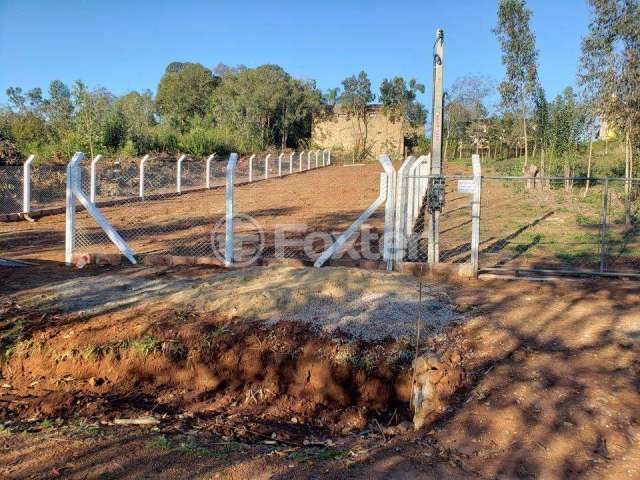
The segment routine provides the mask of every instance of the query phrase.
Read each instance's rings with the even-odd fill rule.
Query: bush
[[[188,132],[181,136],[179,144],[180,150],[191,155],[198,156],[205,156],[213,153],[224,154],[238,150],[228,140],[221,131],[213,128],[205,128],[201,126],[195,126]]]
[[[124,145],[120,152],[122,157],[128,158],[132,158],[137,156],[138,155],[138,151],[133,141],[131,140],[127,140]]]

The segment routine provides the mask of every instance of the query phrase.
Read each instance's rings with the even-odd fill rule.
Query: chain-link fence
[[[0,166],[0,214],[8,214],[22,212],[23,176],[23,170],[21,166],[6,165],[8,166]]]
[[[470,261],[471,241],[471,196],[467,193],[459,193],[458,188],[458,181],[471,181],[474,177],[466,176],[447,176],[442,179],[444,183],[445,201],[438,214],[439,222],[439,236],[438,241],[439,261],[449,263],[463,263]],[[428,234],[430,214],[427,210],[427,187],[435,178],[431,176],[407,176],[408,181],[417,185],[413,188],[418,189],[421,183],[426,187],[420,190],[419,201],[414,204],[415,211],[408,239],[405,260],[417,262],[428,262]]]
[[[293,258],[312,263],[335,241],[336,237],[348,228],[379,195],[379,177],[381,169],[379,165],[372,165],[360,170],[347,171],[336,167],[330,168],[320,153],[316,159],[315,153],[304,152],[300,154],[283,156],[281,165],[278,157],[270,158],[268,168],[264,159],[253,159],[252,176],[260,181],[247,182],[246,168],[240,160],[236,169],[234,195],[234,260],[236,264],[247,264],[253,262],[256,257]],[[365,259],[377,260],[381,257],[380,248],[384,223],[384,209],[378,209],[339,250],[333,254],[332,259],[358,260]]]
[[[55,165],[40,165],[31,167],[30,176],[27,180],[30,186],[28,190],[30,199],[27,203],[28,209],[24,209],[24,196],[25,184],[24,167],[16,165],[5,165],[0,167],[0,213],[5,215],[40,209],[64,206],[65,194],[65,166]]]
[[[640,274],[640,179],[555,177],[544,178],[483,176],[481,180],[478,261],[480,271],[497,271],[550,272],[572,274]],[[444,203],[439,205],[439,226],[436,245],[441,263],[464,263],[472,260],[472,215],[474,176],[440,176],[400,175],[397,184],[404,185],[404,201],[413,194],[409,184],[427,181],[429,186],[424,193],[420,190],[418,203],[413,205],[418,214],[407,211],[407,205],[396,205],[396,214],[409,224],[403,259],[410,262],[428,262],[430,214],[427,210],[430,192],[437,179],[444,187]],[[403,245],[396,228],[396,246]]]
[[[264,257],[297,258],[312,262],[360,215],[379,194],[379,165],[374,165],[346,175],[343,169],[329,168],[329,158],[321,152],[292,153],[280,155],[258,155],[239,158],[233,173],[234,263],[239,265]],[[145,164],[98,162],[95,166],[95,201],[102,214],[135,254],[158,254],[180,256],[225,258],[226,220],[229,209],[226,181],[227,161],[212,161],[207,169],[206,162],[186,159],[182,162],[182,190],[167,182],[167,178],[177,178],[176,164],[147,159]],[[364,256],[379,259],[385,211],[379,211],[370,218],[350,241],[334,254],[334,258],[347,256],[355,260]],[[76,216],[73,250],[77,253],[115,253],[119,251],[107,234],[87,211],[79,211]],[[88,199],[91,194],[91,167],[84,165],[80,170],[82,191]],[[211,188],[204,188],[208,169]],[[139,188],[144,177],[144,194]]]
[[[561,177],[536,179],[513,177],[484,177],[482,183],[482,199],[480,237],[480,268],[486,270],[502,269],[513,270],[565,271],[569,273],[610,272],[638,272],[640,265],[640,248],[638,180],[610,179],[592,179]]]
[[[144,164],[144,189],[140,188],[141,181],[140,164],[103,164],[97,171],[96,179],[100,178],[96,195],[97,204],[105,218],[136,254],[166,254],[180,256],[211,256],[211,233],[214,225],[225,216],[224,188],[210,184],[210,189],[204,189],[205,180],[203,172],[196,162],[183,162],[182,180],[187,183],[181,193],[177,192],[176,161],[150,160]],[[74,236],[74,250],[78,253],[120,253],[98,222],[85,211],[77,212]],[[88,199],[91,189],[91,176],[88,168],[81,168],[82,191]],[[218,173],[223,169],[219,164],[211,164],[211,170]]]

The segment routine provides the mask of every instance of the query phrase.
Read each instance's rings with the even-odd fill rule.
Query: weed
[[[147,448],[154,448],[168,450],[176,448],[174,444],[164,435],[161,435],[146,443]]]
[[[584,226],[599,225],[601,219],[590,216],[589,216],[582,213],[577,213],[576,216],[576,223],[581,226]]]
[[[2,423],[0,423],[0,436],[8,436],[12,434],[13,434],[13,430],[9,427]]]
[[[162,353],[173,361],[177,362],[183,360],[187,357],[187,350],[185,346],[179,342],[174,340],[168,340],[161,343],[161,349]]]
[[[364,353],[360,352],[360,353],[349,358],[349,362],[355,367],[364,371],[370,376],[374,371],[376,366],[376,359],[374,354],[370,352],[366,352]]]
[[[133,350],[141,356],[146,357],[155,352],[161,349],[161,343],[155,339],[151,337],[145,337],[143,338],[132,341],[130,345]]]
[[[224,451],[217,451],[209,449],[200,445],[194,440],[194,439],[190,438],[186,441],[180,443],[179,448],[186,453],[194,456],[201,457],[216,457],[221,458],[226,456],[227,452],[223,450]]]
[[[180,322],[187,322],[195,319],[196,315],[192,306],[186,305],[174,311],[175,319]]]
[[[23,320],[17,320],[13,325],[4,331],[0,332],[0,357],[7,359],[11,357],[16,351],[17,344],[22,338],[24,331],[24,324]]]
[[[343,450],[334,450],[312,447],[310,448],[305,448],[291,453],[289,457],[293,460],[300,463],[306,463],[313,460],[325,461],[332,460],[337,460],[345,458],[348,454],[348,452]]]
[[[53,428],[54,424],[53,423],[50,419],[45,419],[40,422],[39,427],[42,429],[49,429]]]

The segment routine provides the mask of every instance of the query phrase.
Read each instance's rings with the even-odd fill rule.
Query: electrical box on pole
[[[432,265],[439,262],[439,217],[444,206],[445,196],[445,184],[443,175],[442,142],[443,118],[443,102],[444,96],[443,87],[444,34],[443,29],[437,29],[433,55],[433,92],[432,115],[431,162],[429,189],[427,196],[428,238],[428,263]]]

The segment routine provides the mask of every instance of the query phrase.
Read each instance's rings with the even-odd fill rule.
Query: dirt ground
[[[489,279],[468,283],[427,282],[431,294],[462,318],[440,331],[423,331],[422,347],[440,351],[462,347],[467,380],[450,400],[448,411],[432,425],[418,432],[406,431],[412,342],[393,339],[371,342],[355,340],[345,333],[323,333],[293,319],[272,323],[248,316],[218,315],[215,308],[167,308],[165,290],[149,296],[141,311],[135,286],[146,277],[180,285],[221,275],[217,270],[190,267],[165,269],[97,267],[73,270],[48,262],[34,268],[0,269],[3,287],[1,329],[4,355],[0,399],[0,478],[200,478],[345,479],[537,478],[640,479],[640,284],[620,281],[516,281]],[[111,291],[96,292],[95,301],[120,295],[131,302],[108,303],[98,311],[62,298],[59,310],[60,286],[84,277],[89,284],[99,274],[121,278]],[[150,416],[160,423],[143,426],[121,426],[117,420]]]
[[[274,234],[277,226],[289,226],[285,238],[296,238],[308,232],[341,233],[375,200],[379,191],[379,175],[382,169],[377,163],[356,167],[333,166],[236,187],[234,213],[252,216],[265,234],[265,253],[273,255]],[[212,256],[212,233],[224,231],[223,227],[216,230],[216,225],[225,218],[225,192],[223,187],[207,191],[191,192],[142,203],[135,199],[128,203],[103,207],[99,209],[137,254],[158,253],[177,255]],[[64,214],[42,217],[35,222],[18,222],[0,223],[0,256],[18,259],[38,258],[47,260],[62,261],[64,253]],[[84,211],[77,214],[77,253],[118,253],[116,248]],[[383,211],[379,210],[367,223],[368,228],[380,230],[383,223]],[[289,247],[284,252],[287,257],[309,257],[301,248]],[[236,229],[237,234],[249,234],[255,232],[255,227],[245,228],[241,226]],[[320,253],[323,249],[321,243],[317,248]]]

